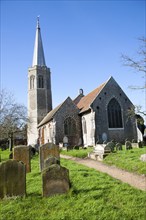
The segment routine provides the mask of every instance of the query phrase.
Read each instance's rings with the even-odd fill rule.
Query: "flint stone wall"
[[[20,145],[13,148],[13,159],[17,160],[18,161],[22,161],[26,166],[26,170],[27,174],[29,172],[31,172],[31,163],[30,148],[28,146],[22,145]]]
[[[62,194],[68,192],[70,184],[69,177],[69,170],[64,167],[58,165],[58,164],[54,164],[43,170],[42,175],[42,181],[43,185],[42,194],[45,198],[46,197],[58,194]]]
[[[46,144],[45,144],[41,146],[40,147],[40,170],[42,171],[45,167],[45,160],[49,158],[48,157],[52,156],[58,159],[59,161],[60,159],[59,146],[56,145],[52,143],[48,143]]]
[[[24,164],[22,162],[14,160],[8,160],[6,161],[1,163],[0,166],[0,198],[16,196],[25,196],[26,194],[26,168]]]

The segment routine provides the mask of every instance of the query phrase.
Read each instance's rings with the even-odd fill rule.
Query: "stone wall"
[[[95,122],[96,120],[96,129],[95,138],[97,142],[98,138],[101,143],[102,141],[102,134],[105,133],[107,134],[107,141],[109,141],[113,139],[117,141],[117,142],[121,142],[124,143],[125,139],[128,138],[129,140],[136,139],[137,134],[136,131],[136,127],[135,120],[131,118],[131,119],[127,116],[129,107],[130,108],[134,106],[133,105],[126,95],[112,77],[109,82],[108,82],[95,100],[92,106],[93,109],[96,113]],[[108,128],[108,120],[107,107],[109,102],[112,98],[116,98],[121,107],[123,124],[123,128],[113,129]]]
[[[58,112],[57,113],[54,118],[56,122],[56,144],[59,144],[59,142],[63,142],[63,137],[65,136],[64,131],[64,120],[68,117],[72,117],[76,122],[76,133],[74,137],[68,137],[69,143],[71,145],[77,145],[79,142],[80,137],[81,139],[81,119],[79,115],[79,110],[69,97],[68,97],[66,101],[64,103],[60,108]]]

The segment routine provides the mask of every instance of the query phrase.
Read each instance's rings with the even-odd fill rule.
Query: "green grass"
[[[32,160],[32,172],[27,174],[27,194],[26,198],[8,198],[0,201],[0,219],[3,220],[59,220],[121,220],[145,220],[146,213],[145,211],[146,195],[143,191],[135,189],[127,184],[126,184],[114,179],[106,174],[97,171],[75,163],[75,162],[62,159],[61,164],[69,169],[70,174],[71,186],[70,190],[67,194],[61,195],[57,195],[52,197],[46,198],[41,197],[41,188],[42,184],[41,179],[41,175],[39,171],[38,156],[35,156]]]
[[[123,150],[112,153],[109,154],[102,162],[108,165],[113,165],[119,168],[123,169],[127,171],[132,172],[139,174],[146,174],[146,163],[142,161],[139,159],[142,154],[146,154],[146,147],[142,148],[134,148],[131,150],[125,150],[124,146],[123,145]],[[63,154],[76,157],[83,158],[87,157],[88,153],[93,151],[93,148],[87,148],[89,149],[75,150],[65,151],[61,151],[61,154]]]
[[[146,162],[144,162],[140,160],[140,156],[143,154],[146,154],[146,147],[144,148],[134,148],[130,150],[124,150],[115,152],[117,153],[112,153],[107,156],[104,160],[103,162],[106,164],[111,165],[115,165],[115,166],[128,171],[140,174],[146,174]]]
[[[67,151],[65,150],[61,150],[61,152],[60,153],[65,155],[74,156],[72,157],[86,158],[88,155],[88,153],[93,151],[93,147],[90,147],[86,149],[81,149],[81,148],[78,150],[71,150]]]

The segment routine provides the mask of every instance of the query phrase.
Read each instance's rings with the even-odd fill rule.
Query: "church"
[[[112,76],[88,94],[84,95],[83,89],[80,89],[77,97],[72,100],[69,96],[60,104],[56,108],[52,109],[51,73],[50,69],[46,65],[41,35],[39,20],[38,18],[37,23],[32,67],[28,68],[28,116],[29,118],[27,135],[28,145],[43,144],[50,142],[56,144],[63,143],[72,146],[76,145],[89,146],[93,146],[97,143],[103,143],[103,141],[109,141],[114,140],[118,142],[124,143],[126,139],[130,140],[134,139],[137,140],[137,132],[136,119],[128,116],[128,111],[134,108],[134,106],[127,96]]]

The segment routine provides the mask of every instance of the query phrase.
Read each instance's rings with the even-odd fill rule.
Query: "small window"
[[[38,79],[38,88],[44,88],[44,81],[43,76],[39,76]]]
[[[35,76],[31,75],[33,76],[30,76],[30,89],[34,89]]]
[[[121,128],[123,127],[122,120],[121,108],[118,102],[114,97],[113,100],[112,98],[108,105],[108,118],[109,128]]]

